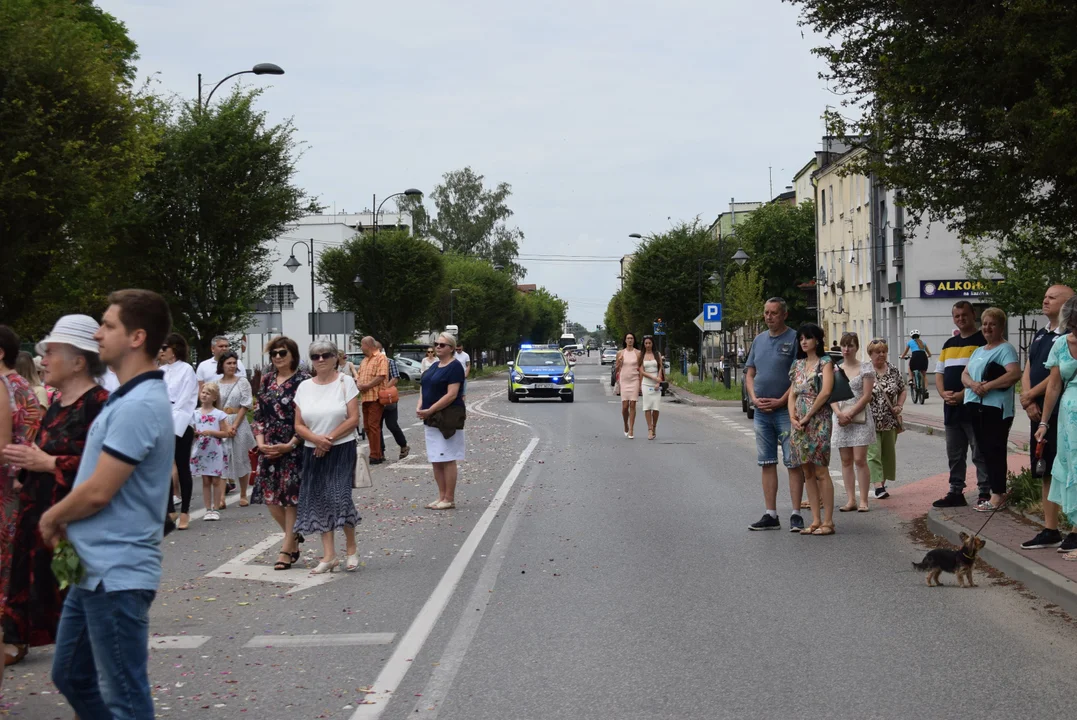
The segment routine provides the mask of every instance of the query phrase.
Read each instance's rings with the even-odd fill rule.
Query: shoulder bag
[[[372,474],[371,474],[368,463],[368,456],[369,450],[364,447],[359,447],[357,442],[357,454],[353,477],[352,488],[372,488]],[[339,382],[342,394],[342,398],[347,406],[346,393],[346,386],[344,382],[344,373],[339,373]]]
[[[840,403],[850,400],[854,397],[848,377],[845,372],[841,367],[835,367],[832,391],[828,401],[832,403],[836,402]]]
[[[890,408],[893,416],[896,422],[896,433],[899,434],[903,433],[906,429],[901,416],[895,412],[895,405],[890,399],[888,394],[884,389],[880,387],[881,394],[884,400]],[[900,377],[898,382],[901,382]]]
[[[378,401],[382,406],[395,404],[399,402],[399,392],[396,386],[391,387],[383,387],[378,389]]]
[[[866,424],[867,420],[867,404],[860,411],[850,417],[850,424]],[[855,404],[854,396],[840,402],[839,407],[843,412],[849,407]],[[842,369],[842,376],[848,381],[846,373]],[[852,395],[851,384],[849,388],[850,395]],[[861,369],[861,376],[863,373],[863,369]]]

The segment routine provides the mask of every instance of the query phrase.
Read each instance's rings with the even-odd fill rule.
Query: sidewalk
[[[930,396],[923,405],[914,405],[911,400],[911,395],[904,405],[903,416],[907,422],[907,428],[932,434],[944,432],[943,413],[944,404],[932,385],[930,389]],[[1015,413],[1014,420],[1009,436],[1009,441],[1013,449],[1026,452],[1030,441],[1029,421],[1026,413],[1015,397]]]

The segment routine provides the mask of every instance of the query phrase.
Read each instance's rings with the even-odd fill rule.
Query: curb
[[[906,421],[905,424],[906,429],[918,432],[922,434],[934,436],[940,436],[945,442],[945,428],[941,428],[933,425],[911,421]],[[1012,454],[1017,453],[1028,453],[1027,445],[1016,443],[1008,439],[1008,447]]]
[[[672,384],[667,392],[673,398],[671,402],[678,403],[682,403],[696,407],[700,406],[715,407],[740,407],[742,402],[734,400],[716,400],[702,396],[697,395]]]
[[[1077,584],[1069,579],[994,542],[989,542],[978,555],[985,562],[1014,580],[1021,582],[1031,591],[1043,599],[1056,604],[1073,616],[1077,617]],[[956,545],[960,545],[959,532],[967,532],[967,528],[944,518],[938,510],[933,508],[927,513],[927,526],[932,532],[945,538]]]

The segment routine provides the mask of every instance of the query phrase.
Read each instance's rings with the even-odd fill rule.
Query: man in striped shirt
[[[951,317],[959,333],[946,341],[939,356],[935,371],[936,388],[944,402],[944,420],[946,444],[950,472],[949,479],[949,490],[946,496],[932,503],[936,507],[958,507],[968,505],[964,493],[966,483],[967,455],[971,447],[973,462],[977,471],[977,482],[980,499],[989,499],[991,495],[990,486],[982,453],[975,443],[972,423],[964,411],[964,388],[961,377],[975,349],[987,343],[981,331],[977,330],[974,309],[970,301],[962,300],[954,304]]]

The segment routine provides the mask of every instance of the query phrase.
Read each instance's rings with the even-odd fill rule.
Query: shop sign
[[[920,280],[920,298],[974,298],[987,296],[991,291],[1002,280],[989,280],[985,281],[965,279],[949,279],[945,280]]]

